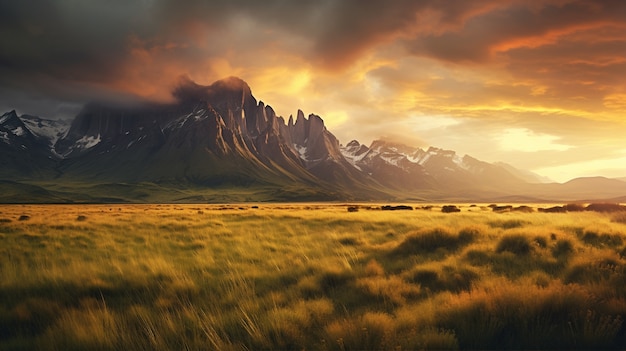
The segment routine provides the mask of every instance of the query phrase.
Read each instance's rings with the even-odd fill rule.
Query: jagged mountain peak
[[[1,125],[5,124],[11,120],[14,120],[19,119],[17,114],[15,110],[11,110],[11,111],[5,113],[0,116],[0,125]]]
[[[1,117],[0,118],[4,118],[6,115],[7,117],[12,115],[17,117],[17,114],[15,109],[12,110],[4,113],[3,113]],[[2,120],[0,120],[0,123],[2,123]]]
[[[238,77],[228,77],[205,87],[183,76],[174,92],[178,100],[175,104],[133,111],[106,108],[106,106],[88,106],[76,117],[68,134],[56,144],[58,152],[65,158],[66,173],[97,173],[115,180],[132,181],[139,179],[192,179],[196,182],[210,183],[225,182],[232,178],[253,182],[257,179],[274,179],[297,180],[308,183],[323,182],[333,183],[342,182],[340,178],[353,179],[355,175],[352,169],[340,155],[338,141],[326,128],[321,117],[311,113],[306,119],[302,110],[298,110],[296,122],[285,123],[285,119],[277,115],[271,106],[254,98],[247,83]],[[87,168],[83,158],[91,160]]]
[[[280,191],[291,188],[293,199],[299,198],[301,190],[322,193],[337,199],[361,198],[365,199],[402,197],[479,198],[516,193],[528,193],[527,178],[520,177],[514,169],[481,161],[467,155],[461,156],[454,151],[431,146],[425,149],[386,139],[372,141],[369,147],[354,139],[343,147],[326,127],[322,118],[314,113],[306,115],[301,109],[286,122],[265,102],[255,99],[248,84],[238,77],[229,77],[207,85],[199,84],[183,76],[173,94],[178,100],[170,104],[147,104],[124,106],[95,103],[86,105],[73,121],[67,133],[61,133],[62,128],[51,121],[32,116],[18,117],[16,111],[9,111],[0,117],[0,164],[9,165],[0,171],[6,177],[48,177],[52,174],[60,180],[75,179],[133,183],[147,182],[189,184],[212,187],[227,184],[239,186],[259,186]],[[590,190],[607,182],[588,182]]]
[[[370,149],[372,150],[376,150],[380,151],[385,150],[397,152],[404,154],[409,154],[413,153],[417,151],[423,151],[419,148],[413,147],[400,142],[396,142],[384,139],[378,139],[371,142]]]
[[[349,146],[359,146],[361,145],[359,141],[354,139],[352,140],[346,144],[347,148]]]
[[[0,136],[5,143],[9,143],[11,139],[18,138],[23,141],[27,139],[32,139],[31,142],[36,140],[50,147],[68,131],[70,121],[64,120],[51,120],[42,118],[38,116],[26,115],[26,114],[19,116],[14,109],[0,116]],[[50,150],[54,153],[53,149]]]
[[[23,139],[25,137],[33,137],[32,133],[26,126],[23,121],[19,118],[15,110],[12,110],[0,116],[0,140],[6,143],[12,143],[15,138]]]
[[[18,116],[16,111],[12,110],[0,116],[0,165],[0,178],[5,177],[17,177],[20,179],[27,179],[33,177],[49,177],[53,171],[56,160],[56,156],[50,146],[50,139],[46,136],[39,133],[41,129],[30,123],[29,116],[24,116],[24,120]],[[44,123],[44,120],[39,119],[39,123]]]

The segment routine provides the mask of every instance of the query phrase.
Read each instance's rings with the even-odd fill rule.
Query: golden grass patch
[[[333,350],[355,349],[528,348],[554,349],[573,348],[626,348],[624,319],[626,315],[626,240],[626,227],[617,215],[584,212],[568,213],[513,212],[495,213],[485,205],[459,205],[459,213],[441,213],[438,207],[408,211],[380,211],[376,204],[362,204],[358,212],[347,212],[348,204],[283,204],[197,205],[164,204],[160,205],[1,205],[0,211],[0,349],[216,349],[227,350],[274,349],[310,349]]]

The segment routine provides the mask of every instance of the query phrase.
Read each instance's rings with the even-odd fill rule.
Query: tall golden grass
[[[0,207],[0,349],[96,350],[312,350],[521,349],[626,349],[626,237],[626,225],[619,215],[586,212],[564,213],[515,212],[493,213],[489,207],[461,206],[460,213],[441,213],[441,207],[407,211],[379,211],[375,205],[362,206],[358,212],[348,212],[344,204],[232,205],[7,205]]]

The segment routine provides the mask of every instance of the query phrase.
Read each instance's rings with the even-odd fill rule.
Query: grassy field
[[[362,207],[356,212],[347,212],[347,205],[333,204],[242,205],[6,205],[0,207],[0,350],[378,350],[463,349],[626,349],[626,216],[588,212],[552,213],[495,213],[488,207],[462,205],[460,213],[441,213],[441,207],[408,211],[384,211]]]

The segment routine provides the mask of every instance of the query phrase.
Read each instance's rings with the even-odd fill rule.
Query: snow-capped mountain
[[[296,118],[290,116],[288,122],[282,117],[276,115],[273,109],[254,98],[248,85],[238,78],[228,78],[205,87],[188,81],[175,92],[180,102],[173,105],[145,105],[132,108],[118,108],[94,104],[87,105],[74,120],[66,134],[54,144],[54,150],[64,158],[57,169],[66,177],[85,179],[97,178],[106,181],[118,182],[165,181],[188,182],[204,186],[216,186],[231,184],[250,186],[256,184],[278,186],[293,184],[322,189],[325,193],[340,192],[363,193],[370,191],[372,181],[365,178],[344,159],[339,150],[339,142],[326,128],[322,119],[312,114],[305,118],[303,111],[298,111]]]
[[[33,127],[30,122],[34,119],[30,116],[25,116],[19,117],[15,111],[11,111],[0,116],[0,166],[0,176],[11,179],[16,178],[22,179],[37,178],[44,176],[48,176],[54,172],[54,168],[58,159],[54,153],[52,145],[53,140],[43,133],[38,133],[40,129]],[[42,124],[53,123],[53,121],[46,121],[42,120]],[[63,123],[59,121],[59,126]]]
[[[52,158],[61,158],[56,152],[54,146],[56,142],[66,134],[70,126],[69,122],[64,120],[55,121],[41,118],[36,116],[26,115],[18,116],[15,110],[4,114],[0,119],[0,143],[3,143],[5,148],[8,147],[14,149],[29,150],[29,153],[35,153],[46,154]]]
[[[376,140],[368,147],[354,140],[341,149],[343,155],[354,167],[367,173],[375,179],[389,187],[404,189],[439,189],[444,188],[456,193],[467,193],[471,191],[486,193],[490,194],[499,191],[506,191],[526,183],[502,167],[477,160],[468,155],[460,156],[454,151],[431,147],[425,150],[387,141]]]
[[[37,116],[25,115],[20,115],[20,119],[32,134],[42,140],[45,140],[50,146],[52,151],[54,151],[54,146],[58,140],[62,138],[68,132],[70,125],[70,121],[64,120],[54,120],[44,119]]]
[[[252,95],[250,87],[243,80],[231,77],[203,87],[190,81],[183,82],[174,93],[178,103],[164,105],[150,104],[121,107],[91,103],[87,105],[70,123],[8,112],[0,117],[0,180],[15,182],[23,181],[48,187],[53,183],[64,189],[72,188],[74,184],[97,187],[101,184],[134,184],[141,187],[152,183],[151,190],[185,195],[191,189],[212,189],[226,192],[234,188],[247,189],[237,199],[303,200],[396,199],[487,199],[518,194],[541,194],[556,187],[529,188],[530,175],[505,164],[491,164],[447,150],[431,147],[425,150],[387,141],[376,140],[368,147],[354,140],[343,146],[325,126],[321,117],[300,111],[286,120]],[[149,193],[140,191],[126,195],[132,187],[123,189],[121,197],[141,202]],[[204,196],[167,198],[178,201],[212,201]],[[106,196],[92,201],[119,201],[110,197],[108,186]],[[67,195],[74,201],[84,201],[84,194]]]

